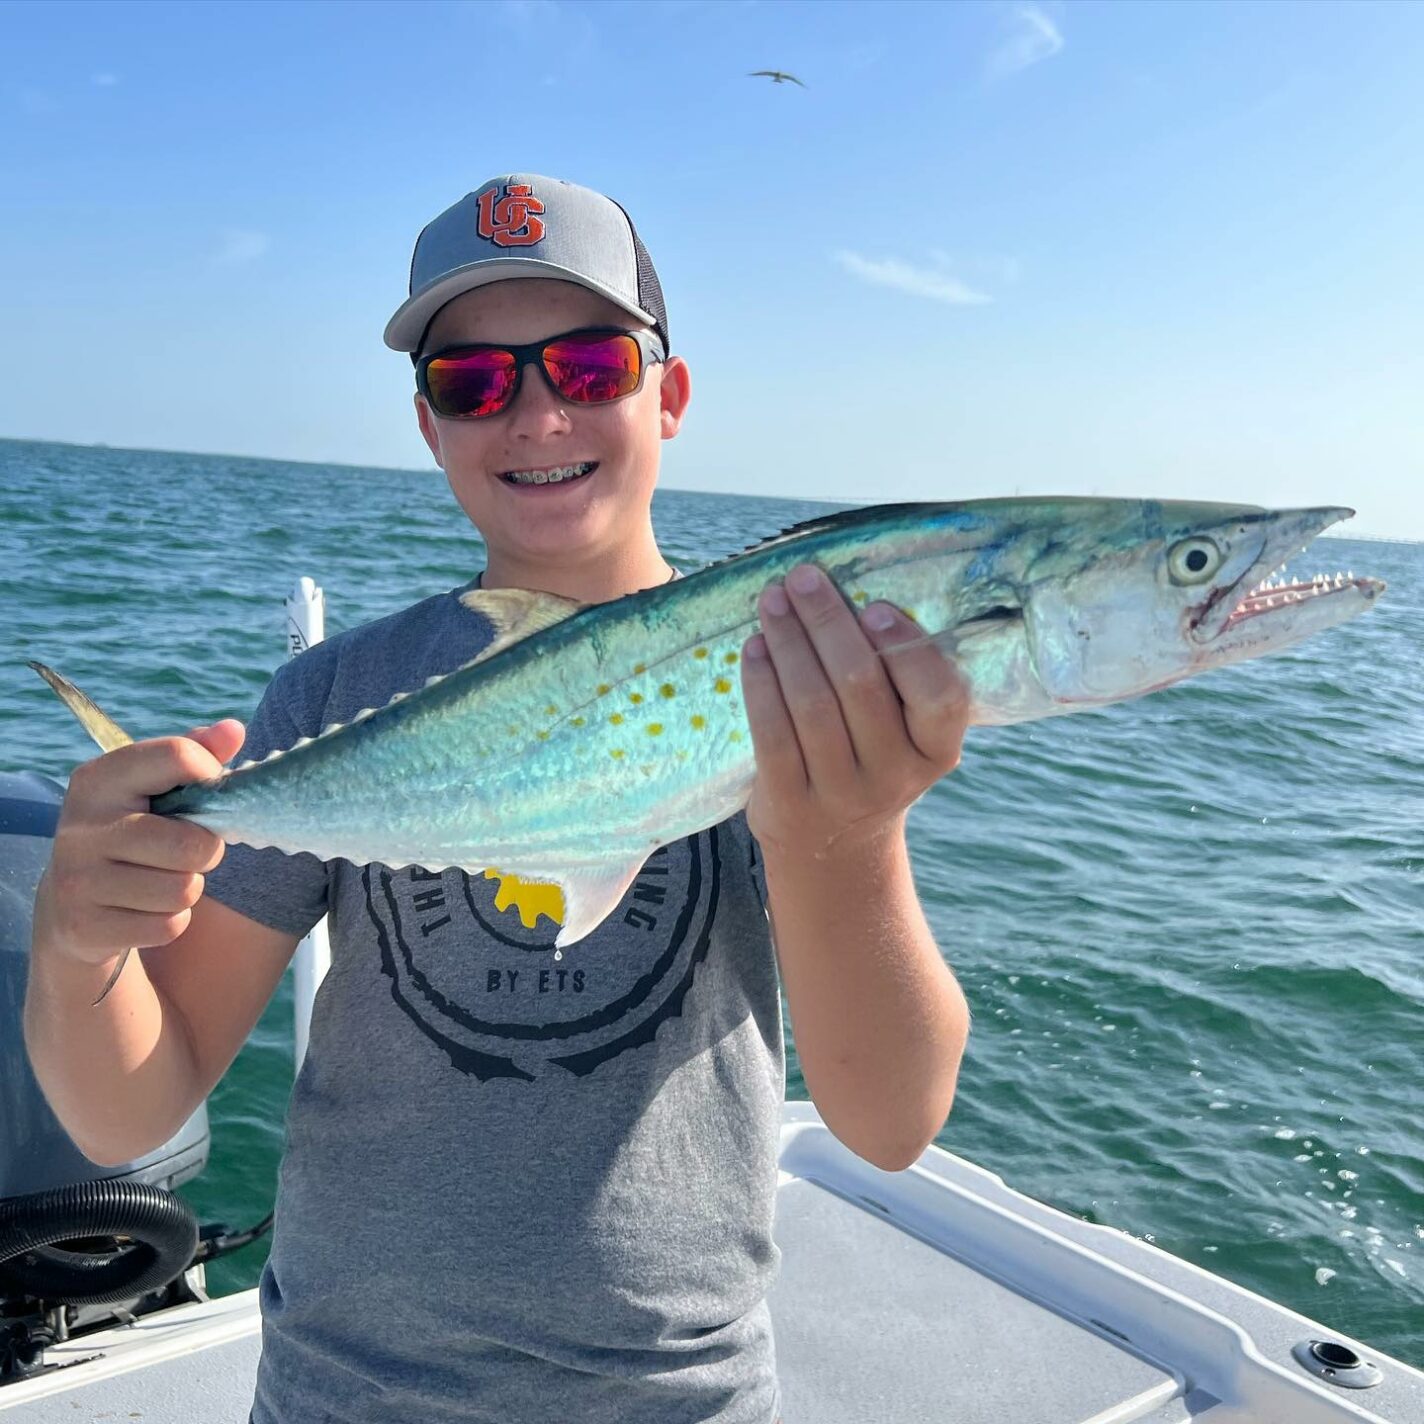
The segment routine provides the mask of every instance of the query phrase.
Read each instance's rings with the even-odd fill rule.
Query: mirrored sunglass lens
[[[427,368],[426,374],[432,404],[438,413],[445,416],[482,416],[496,413],[506,403],[515,383],[516,369],[512,356],[507,352],[487,351],[433,360]]]
[[[555,386],[564,397],[572,401],[590,403],[609,401],[630,393],[637,387],[640,375],[641,355],[636,341],[629,335],[607,336],[563,339],[549,344],[544,352],[544,363]]]

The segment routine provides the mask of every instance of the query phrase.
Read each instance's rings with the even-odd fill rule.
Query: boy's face
[[[638,392],[604,405],[582,405],[561,399],[533,366],[525,367],[518,392],[506,410],[483,419],[446,419],[435,414],[421,394],[414,397],[421,431],[463,509],[505,566],[525,575],[552,564],[567,571],[632,560],[650,537],[649,509],[658,471],[661,440],[676,435],[690,392],[685,362],[676,357],[647,367]],[[529,343],[581,327],[611,325],[633,331],[638,320],[598,295],[573,283],[547,279],[509,279],[467,292],[440,309],[426,334],[421,353],[468,342]],[[507,472],[547,470],[592,461],[598,466],[591,474],[566,484],[519,487],[502,478]]]

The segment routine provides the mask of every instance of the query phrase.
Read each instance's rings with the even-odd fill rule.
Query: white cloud
[[[247,230],[226,229],[222,234],[223,246],[214,254],[213,261],[219,264],[235,264],[254,260],[266,253],[270,246],[270,237],[264,233]]]
[[[118,76],[111,73],[106,72],[94,75],[92,81],[94,85],[101,87],[107,87],[117,85],[119,81]]]
[[[1023,70],[1058,53],[1064,46],[1064,39],[1053,21],[1036,5],[1024,5],[1016,8],[1009,22],[1011,32],[986,61],[986,76],[991,79],[999,79]]]
[[[835,254],[836,260],[851,273],[870,283],[889,287],[917,296],[953,305],[973,305],[989,303],[993,298],[972,288],[946,271],[914,266],[893,258],[872,259],[842,249]]]

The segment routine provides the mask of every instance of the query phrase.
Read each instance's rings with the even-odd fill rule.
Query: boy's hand
[[[51,858],[35,894],[34,945],[86,964],[101,965],[132,949],[167,944],[184,932],[204,887],[203,875],[220,861],[226,844],[214,833],[187,821],[150,814],[148,799],[182,783],[216,776],[244,742],[242,723],[229,718],[181,737],[153,739],[122,747],[80,765],[71,776],[58,823]]]
[[[743,648],[742,683],[758,768],[747,812],[749,827],[767,854],[823,858],[903,828],[904,812],[927,788],[958,765],[969,708],[968,686],[956,667],[934,644],[926,643],[881,657],[878,651],[920,639],[922,630],[888,603],[871,604],[858,619],[837,588],[813,565],[798,565],[782,585],[770,583],[758,602],[762,632],[749,639]],[[874,627],[888,615],[888,627]]]

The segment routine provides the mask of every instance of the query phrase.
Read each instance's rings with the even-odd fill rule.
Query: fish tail
[[[133,738],[84,693],[61,675],[38,661],[28,661],[27,665],[38,673],[49,685],[70,710],[102,751],[108,752],[133,743]]]

